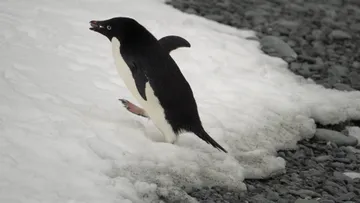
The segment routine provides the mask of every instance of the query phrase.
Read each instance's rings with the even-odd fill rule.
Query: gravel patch
[[[250,202],[274,202],[285,203],[304,202],[308,203],[312,202],[325,203],[335,202],[336,203],[342,203],[346,201],[360,202],[360,176],[358,178],[360,166],[360,146],[338,146],[334,143],[330,143],[323,140],[309,139],[311,140],[303,140],[298,143],[299,150],[289,150],[279,151],[278,155],[287,161],[286,170],[285,174],[265,180],[245,180],[248,191],[230,191],[225,188],[217,188],[219,187],[195,189],[189,193],[193,197],[197,198],[199,202],[227,202],[231,203]]]
[[[346,91],[360,90],[360,0],[254,0],[170,0],[166,3],[184,12],[201,16],[225,24],[239,28],[255,30],[263,51],[272,56],[279,57],[288,62],[288,68],[296,74],[308,78],[325,87]],[[200,202],[233,203],[249,202],[276,203],[360,203],[360,127],[360,121],[348,121],[337,124],[324,126],[317,123],[318,128],[313,139],[299,141],[297,150],[278,151],[278,155],[286,160],[286,173],[264,180],[245,180],[247,191],[232,191],[225,188],[216,187],[206,188],[194,188],[189,194],[194,197]]]
[[[257,31],[264,52],[270,55],[280,57],[289,63],[290,70],[297,74],[313,80],[317,83],[329,88],[349,91],[356,90],[360,90],[360,8],[358,0],[296,0],[292,1],[282,0],[209,0],[205,1],[197,0],[172,0],[167,3],[184,12],[201,16],[225,24],[243,29],[249,29]]]

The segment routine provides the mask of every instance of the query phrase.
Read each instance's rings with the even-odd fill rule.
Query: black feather
[[[201,127],[199,128],[197,129],[199,130],[193,130],[193,131],[196,135],[207,143],[212,145],[214,147],[226,153],[228,153],[225,149],[214,140],[210,137],[206,131]]]
[[[166,52],[170,53],[172,51],[178,48],[185,47],[191,47],[190,43],[185,39],[179,36],[169,35],[171,36],[166,36],[160,39],[159,42],[160,44]]]

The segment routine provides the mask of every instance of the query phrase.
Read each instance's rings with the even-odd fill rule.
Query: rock
[[[258,16],[265,16],[269,14],[268,12],[262,9],[257,9],[255,10],[251,10],[247,11],[244,13],[245,17],[250,18]]]
[[[335,84],[340,83],[341,83],[342,79],[341,76],[337,75],[329,75],[327,79],[326,79],[328,83],[330,86],[330,87],[334,87]]]
[[[334,171],[333,175],[333,179],[338,182],[347,183],[353,182],[351,178],[348,177],[342,173],[337,171]],[[346,193],[346,190],[345,191]]]
[[[252,20],[253,24],[256,25],[262,24],[267,22],[266,18],[262,16],[254,16]]]
[[[344,149],[348,152],[350,152],[356,154],[360,154],[360,150],[355,148],[351,146],[348,146]]]
[[[273,203],[273,201],[267,200],[267,199],[263,194],[259,194],[255,196],[251,199],[256,202]]]
[[[355,69],[360,69],[360,62],[356,61],[355,60],[352,64],[352,67]]]
[[[335,6],[342,6],[344,4],[343,0],[328,0],[328,4],[329,3]]]
[[[332,159],[332,157],[327,155],[322,155],[324,156],[319,156],[314,159],[319,162],[324,162]]]
[[[293,3],[289,3],[288,5],[287,3],[285,8],[289,10],[293,10],[291,11],[301,14],[299,13],[304,13],[308,11],[308,8],[305,7],[301,5],[302,6]]]
[[[348,191],[351,192],[355,191],[354,190],[354,186],[351,184],[347,184],[346,186]]]
[[[279,25],[286,28],[290,30],[295,29],[299,26],[299,22],[286,20],[284,19],[282,19],[275,22],[276,25]]]
[[[343,151],[343,148],[340,148],[341,151],[339,151],[335,152],[335,157],[338,158],[344,158],[346,156],[346,152]]]
[[[322,31],[318,29],[312,31],[312,35],[313,39],[318,40],[320,40],[322,37]]]
[[[360,89],[360,74],[354,71],[352,71],[348,76],[351,84],[354,89]]]
[[[335,197],[331,196],[331,195],[324,192],[321,198],[321,199],[332,200],[335,202]]]
[[[319,203],[317,200],[313,199],[308,199],[310,200],[306,199],[302,199],[300,198],[296,200],[295,203]]]
[[[351,29],[357,32],[360,32],[360,23],[355,23],[351,25],[350,24],[350,29]]]
[[[278,194],[283,195],[288,193],[288,189],[283,187],[279,187],[275,190],[277,190]]]
[[[335,65],[331,66],[331,67],[329,71],[329,73],[337,77],[339,76],[343,77],[348,75],[349,70],[346,66],[338,65]]]
[[[310,68],[310,65],[306,63],[303,63],[297,71],[299,74],[305,77],[308,77],[312,75]]]
[[[347,176],[352,179],[358,179],[356,178],[360,179],[360,173],[356,172],[344,172],[346,173],[342,173],[346,176]]]
[[[197,14],[197,11],[196,10],[192,8],[189,8],[185,10],[186,13],[193,14]]]
[[[341,169],[345,167],[345,164],[338,162],[334,162],[329,165],[335,168],[340,168]]]
[[[347,193],[343,195],[342,195],[339,197],[337,199],[338,202],[341,202],[345,201],[350,200],[356,196],[355,193],[351,192]]]
[[[335,201],[331,200],[320,200],[320,203],[335,203]]]
[[[351,162],[357,163],[355,162],[357,162],[357,158],[355,154],[351,153],[348,153],[347,156],[348,159],[352,161]]]
[[[316,58],[309,56],[302,55],[298,56],[298,59],[304,61],[309,62],[311,64],[315,64],[316,62]]]
[[[319,57],[317,57],[315,61],[316,64],[319,65],[324,65],[324,64],[323,60]]]
[[[277,202],[280,197],[278,193],[271,191],[269,192],[268,192],[267,196],[266,196],[268,200],[271,200]]]
[[[346,2],[360,6],[360,2],[357,0],[349,0]]]
[[[336,83],[335,85],[334,83],[334,88],[341,91],[353,91],[354,89],[349,86],[349,85],[341,83]]]
[[[264,36],[260,41],[262,48],[266,50],[267,49],[272,49],[276,54],[282,58],[289,58],[295,60],[297,57],[297,55],[293,49],[286,43],[281,39],[279,37],[273,36]]]
[[[325,45],[319,41],[316,41],[312,43],[313,48],[313,52],[318,55],[321,56],[323,56],[325,53]]]
[[[318,197],[322,196],[318,193],[310,190],[305,189],[301,189],[297,191],[297,194],[303,197],[309,196],[310,197]]]
[[[215,21],[220,22],[224,19],[224,16],[219,14],[220,15],[216,14],[208,14],[210,15],[205,15],[204,17]]]
[[[318,128],[315,133],[315,135],[314,137],[319,140],[329,141],[338,145],[339,146],[353,146],[357,145],[357,139],[353,137],[347,136],[339,132],[331,130]]]
[[[352,38],[351,35],[344,31],[340,30],[333,30],[329,35],[330,38],[332,39],[339,40],[350,39]]]
[[[325,191],[332,195],[338,195],[340,194],[340,190],[339,189],[341,186],[333,182],[328,180],[329,181],[325,181],[325,184],[323,188],[324,190]]]
[[[310,176],[318,176],[322,175],[323,171],[312,168],[313,169],[309,169],[308,171],[305,172]]]
[[[314,65],[309,65],[309,70],[312,71],[317,71],[318,72],[324,69],[326,67],[322,64],[312,64]]]
[[[252,185],[247,185],[247,190],[250,191],[255,190],[255,187]]]
[[[347,158],[335,158],[334,161],[335,161],[348,164],[351,163],[351,160]]]
[[[289,70],[295,71],[299,70],[301,68],[302,64],[297,62],[293,62],[291,63],[289,68],[291,69]]]

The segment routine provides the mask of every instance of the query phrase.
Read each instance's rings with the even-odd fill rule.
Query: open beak
[[[103,29],[105,28],[101,25],[101,21],[97,21],[93,20],[88,23],[90,23],[90,27],[89,29],[94,31],[99,32]]]

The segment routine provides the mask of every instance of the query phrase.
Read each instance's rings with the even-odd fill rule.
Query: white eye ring
[[[111,26],[109,25],[107,25],[107,30],[111,30]]]

